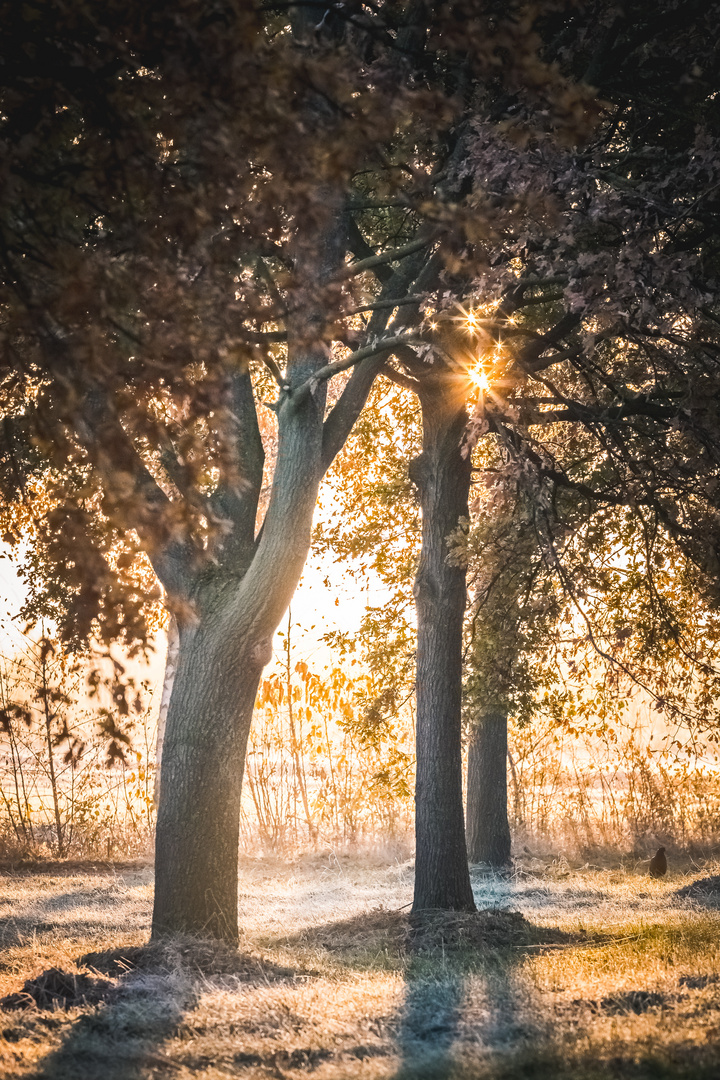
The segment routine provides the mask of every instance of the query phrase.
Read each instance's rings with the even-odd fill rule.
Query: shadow
[[[140,975],[133,973],[123,980],[97,1008],[80,1016],[65,1035],[60,1047],[46,1058],[32,1075],[32,1080],[134,1080],[147,1077],[149,1068],[161,1066],[175,1070],[173,1060],[162,1053],[161,1045],[176,1033],[184,1016],[196,1006],[197,994],[193,986],[184,980],[150,973]]]
[[[53,1013],[85,1006],[85,1010],[65,1033],[60,1047],[45,1058],[30,1076],[34,1080],[142,1080],[153,1069],[177,1071],[183,1066],[162,1051],[162,1045],[176,1034],[185,1016],[196,1007],[200,994],[211,982],[221,986],[245,981],[265,983],[294,978],[298,972],[240,952],[220,942],[175,937],[161,942],[84,954],[75,961],[81,972],[65,972],[54,968],[25,983],[22,990],[0,1002],[1,1007],[25,1010],[29,1020],[42,1009]]]
[[[397,1035],[402,1062],[393,1080],[447,1080],[455,1073],[457,1052],[464,1042],[468,1051],[482,1053],[514,1050],[541,1034],[529,1022],[514,973],[528,951],[575,945],[585,937],[555,929],[532,925],[520,912],[490,907],[473,913],[431,912],[409,918],[409,963],[406,970],[405,1000]],[[465,1007],[472,981],[473,999],[477,999],[480,982],[484,991],[482,1007],[467,1017]]]
[[[697,880],[675,892],[673,897],[683,900],[691,900],[700,905],[712,909],[720,909],[720,875],[714,875],[709,877]]]
[[[393,1080],[447,1080],[454,1072],[456,1051],[467,1039],[477,1051],[506,1051],[524,1042],[530,1045],[539,1032],[528,1026],[528,1010],[514,973],[529,952],[566,948],[599,940],[582,931],[575,933],[533,925],[519,912],[493,906],[475,913],[427,912],[420,918],[411,916],[407,910],[376,909],[343,919],[308,927],[284,939],[287,946],[320,949],[337,965],[352,969],[402,969],[405,980],[404,1004],[395,1017],[362,1046],[344,1051],[361,1059],[400,1053],[401,1062]],[[473,1002],[479,989],[483,1005],[468,1018],[467,1007],[471,981]]]
[[[397,1080],[443,1080],[451,1076],[454,1068],[453,1049],[458,1035],[464,992],[464,980],[462,973],[452,970],[452,964],[448,964],[443,975],[430,974],[424,967],[411,961],[406,973],[406,995],[398,1035],[398,1047],[402,1059],[400,1067],[395,1076]]]
[[[0,873],[6,873],[18,876],[33,876],[42,874],[52,876],[68,876],[80,873],[88,873],[111,876],[118,872],[139,871],[152,866],[152,861],[146,858],[112,861],[79,859],[73,860],[62,860],[22,858],[14,859],[0,859]]]
[[[39,896],[28,900],[15,915],[0,917],[0,946],[23,945],[37,933],[61,931],[65,935],[75,934],[85,937],[96,932],[108,933],[108,913],[127,902],[127,896],[113,887],[84,886],[55,895]],[[95,909],[97,917],[77,914],[70,918],[63,918],[63,913],[78,912],[78,909]],[[12,901],[17,907],[17,900]]]

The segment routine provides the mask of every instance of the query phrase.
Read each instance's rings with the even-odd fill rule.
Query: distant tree
[[[469,569],[470,591],[464,682],[463,707],[468,740],[466,823],[469,860],[500,868],[510,864],[511,843],[507,804],[508,718],[527,723],[535,711],[537,696],[554,680],[545,660],[552,651],[553,637],[562,607],[562,592],[542,555],[531,510],[520,495],[513,498],[489,486],[486,499],[477,498],[467,545],[471,554],[462,547],[458,553]]]
[[[720,12],[716,4],[611,5],[600,2],[547,14],[540,27],[540,57],[556,61],[567,76],[594,84],[605,103],[595,131],[582,148],[538,135],[539,117],[531,104],[495,99],[508,118],[504,128],[477,125],[463,165],[466,181],[538,201],[538,219],[496,238],[485,269],[465,298],[467,349],[481,358],[480,395],[471,424],[470,443],[489,434],[498,441],[498,481],[529,508],[535,555],[559,586],[583,631],[577,633],[578,654],[588,642],[613,678],[643,685],[658,704],[691,723],[706,723],[716,677],[714,620],[706,604],[717,605],[719,534],[718,326],[717,295],[720,153],[717,102],[720,72],[711,30]],[[525,633],[532,624],[517,614],[515,585],[524,560],[513,562],[512,543],[499,570],[495,603],[483,603],[490,633],[477,655],[476,700],[503,724],[491,698],[504,674],[507,692],[522,688],[524,654],[514,630]],[[458,322],[455,297],[436,318],[440,348],[452,355]],[[695,614],[698,588],[706,601],[702,645],[676,599],[682,594]],[[633,589],[625,588],[614,542],[631,558]],[[666,574],[668,558],[676,560],[675,573]],[[492,578],[492,557],[484,570]]]

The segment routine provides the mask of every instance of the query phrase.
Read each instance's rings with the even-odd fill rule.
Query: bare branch
[[[386,377],[392,382],[401,387],[410,390],[419,395],[420,389],[420,382],[398,371],[387,362],[382,368],[380,373]]]
[[[389,354],[397,348],[413,344],[418,345],[426,344],[416,339],[411,338],[406,334],[402,334],[374,340],[340,360],[336,361],[321,368],[292,392],[292,399],[295,404],[301,404],[320,382],[331,378],[335,375],[356,365],[365,360],[385,353]]]
[[[362,259],[347,266],[345,276],[355,276],[361,273],[405,258],[431,245],[436,238],[436,236],[413,241],[401,247]]]

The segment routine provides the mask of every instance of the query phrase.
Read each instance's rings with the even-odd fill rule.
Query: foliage
[[[482,359],[485,387],[476,408],[475,431],[496,433],[510,486],[525,485],[550,543],[559,521],[596,508],[624,506],[633,514],[642,512],[649,535],[670,536],[703,572],[703,587],[711,598],[716,588],[717,470],[717,291],[718,61],[705,30],[717,14],[714,5],[663,5],[660,11],[638,2],[621,11],[598,3],[547,20],[545,56],[555,55],[566,72],[584,71],[605,99],[603,113],[593,135],[579,154],[526,129],[530,114],[520,108],[504,134],[482,127],[464,165],[474,182],[556,198],[552,231],[542,221],[504,237],[473,300],[485,305],[469,328]]]
[[[103,707],[103,724],[97,726],[98,710],[82,703],[84,672],[77,662],[70,662],[47,637],[37,641],[25,636],[16,650],[2,659],[0,729],[0,843],[4,857],[21,855],[26,857],[95,855],[106,859],[121,852],[146,852],[154,822],[152,783],[154,771],[154,731],[149,719],[147,703],[143,702],[133,733],[135,746],[130,753],[128,732],[123,730],[123,754],[118,747],[107,763],[108,748],[114,750],[112,705]]]
[[[366,707],[373,688],[373,678],[335,667],[321,675],[311,670],[304,660],[293,661],[289,644],[289,625],[283,666],[262,680],[249,742],[246,770],[245,821],[251,823],[248,843],[252,849],[257,828],[262,843],[272,850],[300,850],[309,844],[358,845],[404,840],[409,829],[413,760],[407,710],[391,718],[383,711]]]
[[[239,3],[154,5],[70,3],[5,4],[1,137],[6,151],[0,226],[3,235],[2,282],[3,491],[7,502],[24,501],[28,484],[41,476],[49,503],[33,517],[36,560],[29,578],[40,610],[46,581],[64,639],[83,642],[92,632],[106,644],[120,637],[129,648],[147,640],[146,595],[124,574],[143,550],[179,612],[194,600],[187,582],[228,552],[239,513],[255,527],[251,457],[257,453],[257,424],[240,379],[250,369],[261,400],[270,386],[284,393],[285,340],[333,349],[347,367],[349,347],[374,357],[393,310],[360,320],[357,310],[377,295],[367,273],[344,264],[358,243],[394,295],[407,273],[388,250],[415,238],[418,252],[441,242],[450,259],[465,232],[482,229],[480,208],[461,214],[428,172],[448,161],[447,132],[464,110],[455,94],[463,62],[472,64],[477,78],[501,76],[527,85],[544,101],[557,82],[565,96],[556,120],[562,131],[584,130],[585,91],[572,89],[523,42],[528,28],[514,17],[494,22],[470,4],[462,36],[450,12],[393,5],[358,13],[340,8],[316,25],[314,8]],[[322,317],[308,313],[308,256],[332,234],[345,214],[366,226],[367,240],[353,222],[331,273],[313,286]],[[119,542],[125,549],[119,560],[110,554]],[[308,393],[307,371],[296,380]],[[418,280],[414,272],[396,298]]]
[[[412,606],[412,582],[416,568],[419,544],[419,512],[407,465],[420,449],[419,417],[413,395],[382,378],[377,381],[363,413],[358,420],[345,447],[331,468],[321,497],[324,510],[313,532],[314,550],[346,564],[348,575],[357,582],[379,582],[382,602],[368,605],[356,635],[340,630],[324,637],[342,661],[358,655],[369,678],[362,708],[392,714],[408,699],[414,676],[415,633]]]

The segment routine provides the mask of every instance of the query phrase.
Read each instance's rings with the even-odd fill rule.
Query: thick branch
[[[651,399],[642,397],[619,405],[603,407],[591,407],[575,401],[567,401],[564,408],[554,409],[533,413],[530,423],[534,425],[550,424],[563,421],[574,421],[586,423],[610,423],[637,417],[645,417],[662,421],[668,421],[678,418],[678,408],[673,405],[662,405]]]
[[[263,354],[262,361],[271,373],[280,390],[286,389],[287,385],[280,369],[272,357]]]
[[[350,213],[348,219],[348,244],[351,251],[358,259],[365,260],[375,256],[373,250],[362,235],[361,231]],[[394,274],[392,268],[383,263],[375,267],[375,275],[382,285],[389,283]]]
[[[368,270],[372,270],[392,262],[401,260],[429,246],[436,237],[415,240],[402,247],[390,250],[378,255],[373,255],[350,264],[346,268],[346,276],[354,276]]]
[[[355,366],[365,360],[380,355],[389,355],[397,348],[412,344],[423,344],[405,334],[376,339],[342,359],[329,364],[315,372],[312,377],[304,382],[291,393],[293,404],[300,404],[305,401],[319,383],[326,380],[343,371]]]
[[[230,376],[230,427],[223,435],[231,453],[230,469],[221,479],[211,497],[211,504],[217,513],[233,524],[232,530],[222,541],[220,556],[222,563],[241,570],[251,556],[255,538],[255,526],[258,502],[262,484],[265,454],[259,428],[252,381],[248,371],[237,371]]]
[[[168,593],[186,596],[193,561],[197,553],[189,535],[178,541],[173,523],[177,517],[172,511],[172,503],[149,471],[109,402],[105,389],[97,388],[87,394],[78,431],[96,468],[101,472],[105,489],[113,505],[121,514],[125,528],[136,531],[161,583]],[[132,489],[127,491],[126,478],[131,478]]]
[[[581,316],[576,313],[566,313],[548,332],[531,341],[525,346],[516,359],[516,365],[523,373],[533,373],[567,358],[571,354],[557,353],[553,358],[543,358],[543,354],[547,348],[555,345],[568,334],[579,326],[581,322]]]
[[[343,445],[366,401],[376,375],[380,372],[389,357],[387,353],[381,353],[356,365],[338,401],[325,421],[323,432],[323,469],[327,469]],[[402,263],[383,290],[379,300],[402,300],[412,293],[425,295],[437,287],[440,272],[443,265],[441,257],[437,251],[428,257],[425,251],[418,251],[415,255]],[[421,321],[419,305],[403,307],[391,325],[398,330],[407,329]],[[387,318],[380,309],[373,314],[368,329],[368,334],[381,333],[388,328]],[[392,350],[397,354],[412,353],[409,344],[404,344]]]
[[[358,314],[369,311],[393,309],[397,307],[410,306],[422,302],[426,297],[421,294],[415,294],[402,299],[390,299],[373,302],[354,309],[347,314],[351,315]]]
[[[386,362],[381,369],[381,374],[388,378],[393,383],[403,388],[418,394],[420,393],[420,383],[416,380],[398,371]]]

